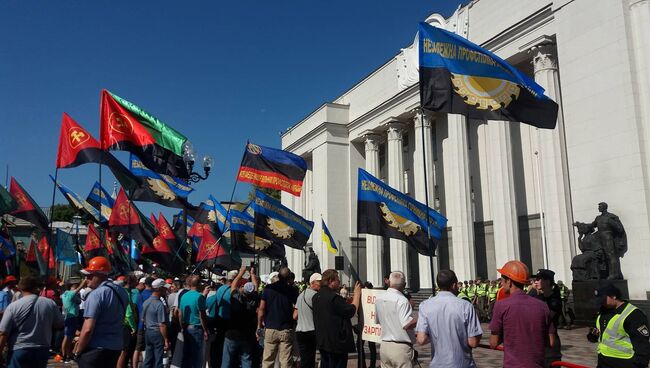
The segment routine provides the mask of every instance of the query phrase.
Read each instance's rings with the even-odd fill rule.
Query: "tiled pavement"
[[[581,327],[570,330],[561,330],[559,332],[562,345],[563,360],[566,361],[583,365],[589,367],[596,367],[596,361],[595,344],[591,344],[586,339],[587,327]],[[474,358],[479,368],[496,368],[502,366],[503,352],[481,348],[474,349]],[[420,363],[422,367],[427,367],[430,360],[430,352],[428,347],[422,349],[418,348],[420,359]],[[52,360],[48,367],[63,368],[76,368],[76,364],[70,365],[71,364],[54,363]],[[349,360],[348,367],[353,368],[357,366],[356,355]],[[485,334],[481,342],[488,344],[489,338],[489,334]],[[488,326],[483,324],[483,331],[489,331]]]

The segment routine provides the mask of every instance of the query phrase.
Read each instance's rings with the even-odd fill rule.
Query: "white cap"
[[[139,283],[140,283],[144,284],[146,281],[146,277],[142,277],[139,281]]]
[[[275,282],[278,281],[279,272],[275,271],[273,272],[271,272],[268,276],[268,282],[266,283],[271,284]]]
[[[234,270],[232,270],[228,272],[226,278],[229,282],[230,281],[234,280],[237,276],[239,272],[240,271]]]
[[[322,275],[319,273],[314,273],[310,276],[309,281],[310,284],[315,281],[321,281],[322,279]]]
[[[169,288],[172,286],[168,284],[167,284],[164,279],[160,278],[157,279],[152,282],[152,289],[158,289],[163,287],[165,288]]]

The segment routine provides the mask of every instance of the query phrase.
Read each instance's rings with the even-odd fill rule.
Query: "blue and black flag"
[[[240,211],[231,209],[229,218],[230,226],[230,240],[233,247],[243,253],[254,254],[258,254],[273,259],[283,259],[286,254],[285,249],[283,244],[268,240],[255,235],[255,218],[245,211]]]
[[[130,199],[136,201],[154,202],[168,207],[183,208],[191,210],[196,208],[187,201],[187,197],[193,190],[188,184],[180,179],[158,173],[148,168],[138,159],[133,155],[131,155],[130,164],[130,170],[139,180],[138,187],[133,190],[130,194]]]
[[[314,223],[303,218],[288,208],[284,206],[277,200],[259,190],[256,190],[256,196],[252,202],[251,207],[254,212],[255,228],[255,235],[273,242],[277,242],[296,249],[303,249],[309,239]]]
[[[99,182],[95,182],[93,187],[86,200],[91,206],[100,211],[100,223],[104,224],[107,223],[111,215],[112,209],[114,205],[114,200],[106,190],[101,186]]]
[[[419,28],[419,64],[421,105],[425,111],[461,114],[471,118],[521,122],[541,128],[553,129],[557,123],[558,105],[544,94],[544,89],[523,73],[489,51],[451,32],[421,22]]]
[[[447,219],[435,210],[428,208],[429,228],[431,243],[427,244],[428,237],[427,232],[427,207],[423,204],[404,194],[390,187],[364,170],[359,168],[358,199],[358,232],[368,234],[384,236],[405,241],[416,249],[418,253],[425,255],[435,255],[435,240],[440,240],[447,223]]]
[[[50,174],[50,178],[69,203],[72,206],[87,220],[98,223],[100,220],[100,215],[99,210],[92,206],[85,200],[62,183],[58,181],[56,181]]]
[[[307,168],[307,165],[304,159],[296,154],[278,149],[256,145],[248,142],[246,148],[238,174],[237,180],[250,183],[259,187],[274,189],[284,191],[292,194],[296,196],[300,196],[303,182]]]

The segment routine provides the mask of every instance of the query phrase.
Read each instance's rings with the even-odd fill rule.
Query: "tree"
[[[53,208],[53,221],[62,221],[73,222],[73,218],[77,212],[75,208],[68,204],[55,204]]]
[[[280,190],[265,188],[260,187],[252,185],[251,190],[250,189],[248,196],[248,200],[249,202],[255,198],[255,193],[257,189],[258,189],[264,193],[279,201],[281,200]]]

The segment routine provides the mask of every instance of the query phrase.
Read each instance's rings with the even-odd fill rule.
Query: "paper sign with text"
[[[375,301],[377,297],[386,292],[385,290],[362,289],[361,303],[363,314],[363,320],[362,339],[368,341],[379,343],[381,342],[381,326],[376,321],[376,316]]]

